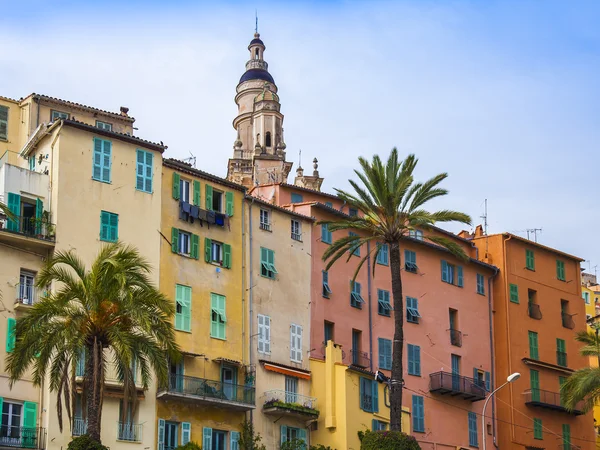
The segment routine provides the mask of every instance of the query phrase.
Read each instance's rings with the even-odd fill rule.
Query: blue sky
[[[490,232],[510,231],[524,236],[526,228],[543,228],[537,241],[583,257],[593,266],[600,263],[600,247],[596,225],[600,220],[594,172],[600,163],[600,3],[593,1],[487,1],[251,2],[120,2],[108,0],[94,5],[82,2],[16,2],[1,0],[5,4],[0,22],[0,41],[5,43],[0,54],[0,95],[18,98],[34,91],[114,111],[125,104],[137,120],[138,136],[170,145],[166,156],[182,158],[194,153],[199,168],[224,176],[235,136],[231,123],[237,111],[233,98],[248,55],[246,47],[254,31],[254,8],[259,10],[259,30],[267,48],[265,56],[277,84],[281,98],[288,158],[296,163],[301,148],[305,169],[314,156],[318,157],[326,191],[345,187],[359,156],[386,155],[396,145],[402,154],[415,153],[421,159],[417,177],[424,178],[447,170],[450,195],[432,206],[465,210],[478,223],[487,197]]]

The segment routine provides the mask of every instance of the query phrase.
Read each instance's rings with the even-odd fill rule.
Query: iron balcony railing
[[[535,389],[527,389],[523,394],[525,398],[525,403],[528,405],[569,413],[575,415],[579,415],[583,414],[584,401],[582,401],[577,403],[572,411],[568,411],[565,407],[561,397],[560,393],[542,390],[533,388]]]
[[[45,446],[45,441],[46,433],[45,428],[37,427],[25,427],[1,425],[0,428],[0,447],[9,447],[35,449],[43,449]]]
[[[86,434],[87,430],[87,420],[82,418],[77,418],[77,417],[73,419],[72,436],[80,436]]]
[[[564,367],[567,367],[567,352],[557,351],[557,365]]]
[[[542,319],[542,315],[540,306],[537,304],[529,302],[528,307],[528,313],[529,317],[534,318],[532,319],[540,320]]]
[[[55,225],[43,219],[38,219],[34,217],[27,217],[17,216],[11,220],[7,217],[0,219],[0,230],[10,232],[35,238],[46,241],[55,242]]]
[[[137,442],[142,442],[142,424],[136,424],[128,422],[117,422],[117,432],[118,440],[124,441]]]
[[[477,381],[471,378],[447,372],[438,372],[430,374],[430,391],[439,393],[443,395],[448,394],[452,396],[460,396],[468,400],[476,401],[484,399],[486,394],[485,384]]]
[[[351,360],[351,364],[355,366],[365,368],[370,367],[370,358],[368,353],[352,349],[350,352]]]
[[[463,346],[462,345],[462,332],[458,330],[454,329],[449,329],[450,335],[450,339],[451,345],[459,347]]]
[[[262,222],[259,225],[260,229],[268,231],[271,231],[271,225],[270,223]]]
[[[562,323],[563,327],[570,329],[574,329],[575,328],[575,324],[572,315],[563,312],[562,315]]]
[[[317,410],[317,398],[301,395],[296,393],[283,390],[270,390],[265,392],[265,402],[263,406],[266,408],[273,406],[283,406],[280,404],[291,404],[300,406],[303,408]]]
[[[255,388],[251,386],[245,386],[224,382],[188,376],[170,374],[169,379],[168,392],[178,393],[206,398],[213,398],[219,400],[224,400],[249,405],[255,405]]]
[[[294,240],[299,241],[303,240],[301,238],[301,234],[292,232],[291,234],[291,238]]]
[[[32,306],[33,304],[38,302],[41,296],[46,291],[41,291],[37,289],[34,285],[30,284],[17,284],[16,289],[16,302],[25,305]]]

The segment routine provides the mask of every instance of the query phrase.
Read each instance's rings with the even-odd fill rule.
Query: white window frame
[[[260,229],[264,230],[269,231],[271,230],[270,213],[270,211],[261,208],[260,211]]]
[[[179,245],[178,252],[179,254],[186,255],[190,255],[191,243],[191,234],[180,230],[179,229],[178,247]]]
[[[270,354],[270,341],[271,329],[270,331],[271,320],[270,316],[258,314],[258,344],[257,348],[259,353]]]
[[[182,178],[180,180],[180,200],[186,203],[189,203],[190,193],[190,181]]]
[[[291,219],[291,235],[292,239],[299,241],[301,241],[302,237],[302,232],[301,223],[299,220]]]
[[[19,437],[15,438],[9,437],[0,437],[0,445],[5,444],[17,444],[21,442],[21,435],[20,430],[23,426],[24,414],[24,405],[22,402],[8,401],[4,400],[3,405],[4,409],[4,405],[8,405],[9,407],[8,421],[6,426],[9,430],[15,427],[19,429],[18,433]],[[21,407],[19,422],[20,423],[16,425],[12,424],[13,417],[12,412],[12,406],[16,405]],[[4,426],[2,424],[4,414],[3,410],[0,413],[0,426]]]
[[[34,300],[35,292],[35,279],[36,273],[25,270],[20,270],[19,293],[19,298],[21,302],[25,304],[32,305]]]
[[[290,357],[291,361],[299,363],[303,362],[302,361],[302,326],[292,323],[290,327]]]
[[[418,240],[423,240],[423,231],[421,230],[409,230],[409,236]]]
[[[298,403],[298,395],[299,379],[296,377],[285,375],[285,399],[286,403]]]
[[[96,127],[103,130],[108,131],[113,131],[112,124],[110,123],[97,120],[96,121]]]
[[[223,260],[223,244],[220,242],[212,240],[211,243],[211,262],[218,264],[220,264]],[[215,256],[217,256],[217,259],[215,259]]]

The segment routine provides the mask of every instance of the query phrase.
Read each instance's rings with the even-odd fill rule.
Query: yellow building
[[[239,437],[240,425],[245,420],[245,412],[255,409],[255,393],[248,364],[247,333],[243,255],[244,188],[238,185],[193,168],[188,164],[167,158],[162,165],[162,181],[160,289],[175,301],[177,310],[175,319],[176,338],[184,354],[183,361],[171,364],[169,384],[159,389],[156,415],[158,427],[156,439],[158,449],[168,450],[192,440],[199,443],[207,450],[233,448]]]
[[[35,276],[41,265],[54,251],[74,250],[89,268],[103,243],[118,239],[137,247],[155,269],[151,278],[158,286],[162,152],[167,147],[132,137],[132,120],[123,109],[121,114],[111,113],[74,103],[34,94],[19,101],[0,98],[0,197],[18,217],[15,221],[0,218],[0,255],[3,298],[7,306],[8,319],[2,322],[0,331],[7,339],[6,349],[10,349],[10,331],[15,315],[26,314],[27,307],[40,296],[33,286]],[[18,430],[34,425],[40,432],[34,443],[22,437],[20,442],[28,448],[64,449],[73,436],[85,432],[85,421],[80,407],[76,408],[74,421],[59,431],[56,415],[56,395],[45,385],[35,391],[26,377],[9,391],[7,386],[2,386],[3,425],[8,424]],[[131,418],[129,432],[119,423],[122,391],[114,371],[109,368],[105,389],[106,395],[102,417],[102,442],[112,448],[120,448],[131,441],[152,448],[155,441],[155,414],[156,392],[154,387],[139,393],[140,403],[135,416]]]
[[[600,312],[600,286],[596,282],[596,277],[588,274],[582,274],[582,298],[585,304],[586,316],[588,325],[587,329],[591,332],[597,332],[600,328],[599,318]],[[594,424],[597,430],[596,437],[597,444],[600,444],[600,434],[597,429],[600,427],[600,406],[594,406]],[[590,367],[598,367],[598,358],[590,355],[589,360]]]

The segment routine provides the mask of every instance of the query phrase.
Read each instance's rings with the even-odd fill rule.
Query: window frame
[[[405,263],[405,272],[413,273],[417,273],[418,272],[418,268],[416,256],[416,252],[412,250],[405,249],[404,253]]]
[[[95,137],[93,138],[92,159],[92,180],[103,183],[112,184],[112,161],[113,157],[112,148],[112,141]],[[99,172],[98,176],[95,175],[96,168]],[[107,157],[109,163],[105,164]],[[95,164],[98,157],[99,163]],[[101,143],[98,147],[97,143]],[[105,175],[109,175],[106,179]],[[108,151],[106,150],[108,145]]]
[[[190,187],[192,184],[192,180],[187,179],[182,177],[180,177],[180,182],[179,180],[180,185],[179,189],[180,201],[186,203],[190,203]]]
[[[275,279],[278,273],[276,269],[274,261],[275,259],[275,251],[261,246],[261,276],[271,279]]]
[[[153,192],[153,176],[154,154],[150,151],[137,148],[136,151],[136,190],[142,192],[152,194]],[[148,155],[151,162],[148,165]],[[140,162],[140,154],[143,160],[144,161]],[[141,181],[142,189],[139,188],[140,182]],[[147,183],[149,183],[149,191],[147,188]]]
[[[302,242],[302,228],[301,223],[300,221],[295,219],[291,219],[291,237],[292,239],[297,241]]]
[[[191,247],[192,233],[187,232],[180,229],[178,229],[178,251],[177,253],[181,255],[190,257],[191,255]],[[182,250],[183,243],[184,245],[184,241],[183,237],[185,236],[186,237],[187,245],[187,253]]]
[[[419,312],[418,307],[418,299],[414,297],[406,296],[406,304],[407,316],[406,314],[407,322],[410,323],[419,324],[419,319],[422,317]]]
[[[58,120],[63,119],[69,120],[70,118],[70,113],[65,112],[57,110],[51,109],[50,114],[50,121],[53,122],[58,118]]]
[[[225,197],[225,192],[217,189],[216,190],[213,186],[212,193],[212,211],[223,214],[224,213],[223,206],[224,201]],[[219,208],[215,208],[215,205],[219,206],[217,207]]]
[[[109,242],[113,243],[118,241],[118,232],[119,214],[110,212],[109,211],[101,210],[100,227],[100,236],[99,240],[105,242]],[[113,220],[115,220],[117,224],[112,224]],[[114,239],[112,236],[114,230]],[[106,220],[106,225],[104,224]]]
[[[210,261],[212,264],[223,265],[224,259],[224,245],[222,242],[211,239],[211,261]],[[215,259],[215,250],[217,250],[219,255],[219,259]]]
[[[259,213],[259,228],[262,230],[267,231],[271,231],[271,216],[270,211],[264,208],[260,208]]]
[[[377,289],[378,299],[378,314],[386,317],[390,317],[392,309],[390,301],[390,292],[386,290],[381,289]]]
[[[303,195],[301,194],[296,193],[292,192],[290,196],[290,203],[301,203],[305,200],[303,200]]]
[[[300,325],[291,322],[290,327],[290,361],[297,363],[302,363],[303,357],[302,347],[303,339],[303,327]]]
[[[388,266],[389,264],[389,245],[385,243],[383,244],[378,243],[377,246],[379,247],[376,260],[376,263],[382,265]]]
[[[477,273],[476,276],[476,290],[477,294],[485,296],[485,278],[483,274]]]
[[[362,304],[366,303],[362,297],[361,292],[361,282],[351,281],[350,304],[353,308],[362,309]]]
[[[100,128],[99,129],[112,132],[113,130],[113,124],[111,123],[98,120],[96,120],[95,123],[96,128]]]
[[[328,271],[324,270],[322,270],[322,296],[325,298],[329,299],[332,292],[330,285],[329,287],[328,276]]]

